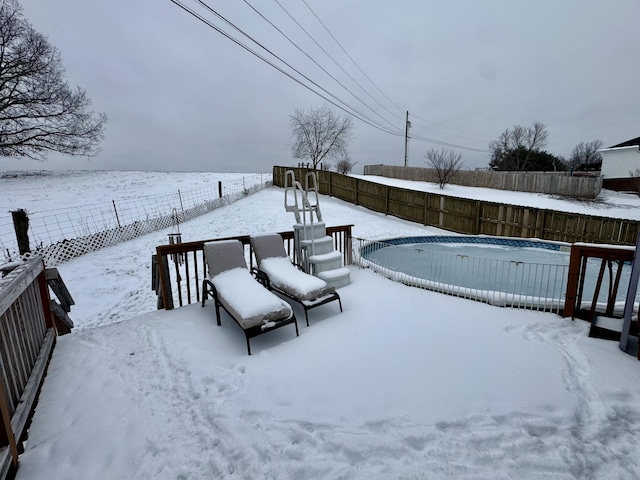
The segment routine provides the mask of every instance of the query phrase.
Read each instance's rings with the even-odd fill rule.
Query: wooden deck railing
[[[152,260],[152,288],[158,295],[158,309],[173,309],[177,298],[177,305],[181,306],[200,301],[202,280],[206,277],[206,265],[203,254],[203,245],[208,241],[236,239],[240,240],[245,248],[245,255],[249,269],[254,266],[254,257],[250,247],[249,235],[239,236],[164,245],[158,246]],[[344,225],[326,228],[327,235],[333,237],[335,250],[341,251],[345,265],[352,264],[351,230],[353,225]],[[294,231],[280,232],[285,248],[293,263],[298,264],[294,242]]]
[[[634,247],[614,246],[604,246],[588,244],[574,244],[571,248],[567,288],[563,313],[564,317],[585,317],[589,321],[593,321],[596,311],[598,297],[603,281],[604,274],[608,271],[608,287],[606,308],[603,313],[607,316],[613,316],[615,303],[620,285],[623,263],[633,261],[635,251]],[[600,259],[600,267],[595,289],[592,295],[591,306],[589,312],[584,312],[582,307],[583,301],[587,263],[589,259]]]
[[[41,258],[37,257],[29,260],[12,270],[0,279],[0,408],[4,427],[0,431],[0,479],[4,480],[16,470],[18,463],[18,456],[22,450],[22,443],[26,436],[28,422],[33,410],[54,347],[56,336],[49,301],[49,296],[44,264]]]

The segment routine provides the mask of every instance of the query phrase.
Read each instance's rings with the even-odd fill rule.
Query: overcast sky
[[[460,146],[466,168],[487,167],[489,157],[486,145],[513,124],[545,123],[549,133],[548,152],[568,157],[577,142],[601,139],[606,147],[640,135],[640,2],[636,0],[399,0],[394,2],[373,0],[206,0],[209,6],[318,85],[313,85],[199,5],[195,0],[179,0],[337,105],[352,107],[377,128],[355,118],[350,153],[358,174],[366,164],[404,165],[405,113],[408,109],[413,138],[409,141],[409,166],[426,166],[424,152],[442,146],[424,141],[429,139]],[[109,118],[100,155],[90,160],[51,154],[46,162],[0,159],[0,168],[269,172],[273,165],[292,165],[290,116],[296,108],[318,107],[327,102],[167,0],[21,0],[26,18],[60,50],[70,85],[85,88],[96,111],[106,112]],[[281,30],[300,50],[253,10],[251,5]],[[309,57],[335,78],[328,76]]]

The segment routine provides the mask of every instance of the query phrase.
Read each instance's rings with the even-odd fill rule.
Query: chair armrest
[[[266,288],[270,290],[271,289],[270,285],[270,281],[268,276],[267,273],[261,270],[254,268],[252,271],[257,281],[261,284]]]

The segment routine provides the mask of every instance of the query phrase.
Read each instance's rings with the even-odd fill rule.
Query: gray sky
[[[578,142],[599,139],[607,146],[640,136],[640,2],[636,0],[397,0],[305,0],[279,0],[247,0],[345,87],[340,86],[241,0],[207,1],[208,5],[330,93],[394,134],[390,134],[354,118],[354,137],[350,150],[358,174],[366,164],[404,165],[404,126],[406,109],[412,124],[408,165],[426,166],[424,152],[441,145],[425,142],[417,137],[482,150],[506,128],[540,121],[548,127],[550,153],[567,157]],[[51,154],[46,162],[0,159],[0,169],[102,169],[235,172],[270,172],[273,165],[292,165],[290,116],[296,108],[320,107],[326,101],[274,69],[167,0],[21,0],[26,18],[60,50],[70,85],[85,88],[95,109],[109,116],[101,153],[91,160]],[[180,0],[265,57],[270,56],[192,0]],[[489,153],[460,149],[466,168],[487,167]],[[368,77],[363,75],[313,15],[313,11]],[[286,13],[287,11],[331,57],[327,56]],[[358,82],[353,82],[336,63]]]

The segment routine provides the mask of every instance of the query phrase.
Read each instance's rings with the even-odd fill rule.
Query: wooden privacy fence
[[[602,188],[603,178],[598,175],[573,174],[569,172],[529,172],[478,170],[459,170],[450,183],[458,185],[535,193],[541,193],[593,199],[597,197]],[[434,170],[429,168],[393,166],[384,165],[365,165],[364,170],[364,175],[374,175],[407,180],[439,183]]]
[[[0,407],[4,427],[0,431],[0,479],[4,480],[17,468],[18,456],[22,451],[22,442],[26,437],[27,425],[34,408],[54,346],[56,337],[49,302],[49,296],[44,265],[42,258],[33,258],[19,265],[0,280]]]
[[[316,171],[319,192],[379,212],[406,220],[463,234],[535,238],[572,243],[578,242],[635,245],[640,225],[639,221],[586,215],[453,197],[438,193],[425,192],[385,185],[328,171]],[[309,169],[273,166],[273,185],[284,187],[286,170],[293,170],[297,179],[302,178]]]
[[[158,246],[152,260],[152,288],[158,295],[158,308],[173,309],[177,300],[178,306],[201,301],[201,281],[206,278],[206,266],[203,253],[203,245],[209,241],[237,239],[242,243],[245,249],[245,254],[250,270],[254,265],[254,257],[251,249],[248,235],[165,245]],[[352,240],[351,233],[353,224],[326,228],[327,235],[333,238],[335,250],[342,253],[344,265],[352,264]],[[294,243],[294,231],[280,233],[283,239],[285,249],[294,264],[299,264]]]

